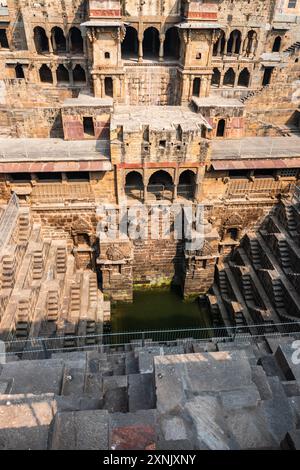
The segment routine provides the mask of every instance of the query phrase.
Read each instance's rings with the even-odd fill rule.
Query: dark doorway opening
[[[73,26],[70,30],[69,36],[70,38],[70,51],[73,53],[78,54],[82,54],[83,52],[83,40],[81,32],[78,28],[74,27]]]
[[[69,73],[65,66],[61,64],[58,67],[56,72],[57,80],[58,83],[68,84],[69,82]]]
[[[73,79],[74,83],[86,83],[86,77],[85,70],[78,64],[77,64],[74,69],[73,72]]]
[[[193,84],[193,93],[192,91],[193,96],[199,97],[200,96],[201,84],[201,79],[198,77],[194,79]]]
[[[273,73],[274,67],[266,67],[264,71],[263,79],[262,84],[264,86],[266,86],[270,84],[272,75]]]
[[[238,79],[238,86],[241,86],[248,87],[250,82],[250,74],[247,68],[244,68],[241,72]]]
[[[273,45],[272,52],[280,52],[281,46],[281,42],[282,40],[280,36],[277,36],[274,41]]]
[[[44,83],[53,83],[53,78],[51,69],[45,64],[43,64],[40,69],[39,71],[40,81]]]
[[[224,119],[220,119],[218,123],[216,135],[218,137],[224,137],[225,133],[225,121]]]
[[[65,53],[66,51],[66,39],[64,35],[64,33],[62,29],[58,27],[54,27],[51,32],[51,40],[54,53]]]
[[[34,30],[34,40],[35,46],[37,53],[49,53],[49,43],[48,38],[45,31],[42,27],[35,27]]]
[[[93,137],[95,136],[94,122],[92,117],[83,117],[83,123],[84,133],[86,136]]]
[[[25,77],[23,67],[21,64],[17,64],[15,68],[15,70],[16,78],[20,79],[24,79]]]
[[[216,68],[214,68],[213,71],[212,79],[211,81],[211,85],[215,87],[219,87],[220,86],[221,72]]]
[[[3,48],[8,49],[9,47],[7,36],[6,30],[4,29],[0,29],[0,44],[1,48]]]
[[[135,28],[134,28],[130,26],[126,27],[126,34],[124,40],[122,44],[122,57],[123,59],[130,58],[137,58],[138,56],[138,34]]]
[[[168,58],[170,59],[177,60],[180,58],[180,40],[178,32],[178,28],[174,27],[168,29],[166,33],[164,45],[164,55],[165,59]]]
[[[109,97],[113,98],[113,81],[111,77],[106,77],[105,80],[105,94],[108,98]]]
[[[224,76],[223,86],[232,86],[233,88],[235,81],[235,73],[233,69],[231,68],[229,68],[226,72]]]
[[[144,33],[143,46],[143,54],[144,58],[153,58],[155,59],[159,57],[159,46],[160,48],[159,34],[158,30],[155,28],[151,27],[147,29],[146,29]]]

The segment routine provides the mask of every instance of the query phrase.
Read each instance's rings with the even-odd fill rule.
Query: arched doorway
[[[215,43],[213,49],[213,56],[218,56],[224,53],[225,49],[226,42],[224,30],[223,32],[222,30],[219,38]]]
[[[167,199],[172,200],[173,196],[173,188],[174,190],[173,180],[170,174],[163,170],[159,170],[152,175],[149,180],[148,189],[147,187],[148,192],[156,199]]]
[[[254,30],[250,30],[247,35],[246,45],[246,49],[245,50],[246,56],[250,56],[250,55],[255,53],[257,45],[257,34]]]
[[[216,134],[216,137],[224,137],[225,133],[225,128],[226,124],[224,119],[220,119],[218,122]]]
[[[224,76],[223,86],[229,86],[233,87],[235,82],[235,73],[233,69],[231,68],[229,68],[226,72]]]
[[[195,190],[195,184],[196,180],[194,171],[189,170],[185,170],[180,174],[178,187],[177,190],[177,195],[186,199],[192,199],[194,198]]]
[[[34,42],[37,54],[45,53],[49,53],[49,43],[48,38],[44,29],[44,28],[38,26],[34,28]]]
[[[83,52],[83,40],[81,32],[78,28],[74,27],[72,27],[69,32],[70,50],[70,52],[77,54],[82,54]]]
[[[68,84],[69,82],[69,73],[67,69],[64,65],[60,64],[57,69],[56,71],[57,83],[64,84]]]
[[[53,52],[58,54],[61,53],[65,53],[66,51],[66,39],[64,35],[64,33],[62,29],[58,27],[53,27],[51,33],[51,41],[53,49]]]
[[[180,57],[180,40],[178,30],[179,29],[175,27],[171,27],[171,28],[167,30],[165,37],[164,46],[164,57],[165,59],[169,59],[178,60]]]
[[[265,86],[269,85],[271,82],[272,77],[274,69],[274,67],[265,67],[263,76],[262,85]]]
[[[134,28],[130,26],[126,26],[126,34],[123,42],[121,48],[122,55],[122,59],[137,58],[138,56],[138,34],[135,28]]]
[[[51,69],[45,64],[43,64],[39,70],[40,81],[43,83],[53,83],[53,78]]]
[[[125,193],[129,198],[141,200],[143,199],[144,186],[143,181],[142,175],[139,172],[135,171],[130,171],[126,176],[125,189]]]
[[[238,86],[249,87],[250,79],[250,74],[247,68],[244,68],[239,75],[238,82]]]
[[[15,68],[15,70],[16,78],[20,79],[24,79],[25,77],[23,67],[21,64],[17,64]]]
[[[214,87],[219,87],[220,85],[221,73],[218,68],[214,68],[213,71],[213,73],[211,81],[211,85]]]
[[[237,30],[235,30],[231,32],[227,45],[227,53],[230,54],[238,54],[240,53],[241,45],[241,32]]]
[[[143,44],[143,54],[144,58],[155,59],[159,58],[159,50],[160,44],[159,37],[159,33],[157,29],[153,27],[151,27],[146,29],[144,33]]]
[[[82,65],[77,64],[73,70],[73,80],[75,84],[81,84],[86,83],[86,75],[85,70],[80,66]]]
[[[281,47],[281,43],[282,39],[280,36],[277,36],[274,41],[273,45],[272,52],[280,52]]]

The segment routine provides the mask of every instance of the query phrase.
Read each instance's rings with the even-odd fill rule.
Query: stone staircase
[[[297,50],[300,49],[300,42],[298,41],[295,42],[283,51],[284,53],[288,53],[289,54],[293,53]]]
[[[92,271],[76,269],[74,256],[68,253],[68,241],[46,238],[41,226],[36,223],[32,224],[28,210],[21,208],[15,231],[10,244],[2,249],[0,263],[0,338],[10,338],[14,336],[25,339],[42,335],[46,337],[58,335],[66,338],[65,343],[66,347],[74,347],[75,342],[71,336],[93,336],[86,340],[86,344],[94,345],[98,341],[104,319],[104,307],[102,294],[98,289],[97,275]]]
[[[57,247],[56,256],[56,272],[59,274],[65,274],[67,269],[67,250],[66,246],[59,246]]]
[[[282,267],[285,271],[290,269],[291,267],[290,255],[289,253],[288,244],[286,240],[279,240],[278,243],[278,248],[280,256],[280,260]]]
[[[294,236],[298,229],[300,217],[295,206],[290,206],[283,200],[263,223],[263,227],[254,232],[247,233],[242,240],[240,245],[234,251],[224,270],[217,266],[215,286],[220,289],[215,302],[209,302],[211,314],[218,310],[213,306],[216,302],[224,322],[230,317],[232,324],[241,324],[246,319],[247,324],[267,324],[300,321],[300,287],[299,283],[300,275],[300,238]],[[274,330],[272,325],[270,331]]]

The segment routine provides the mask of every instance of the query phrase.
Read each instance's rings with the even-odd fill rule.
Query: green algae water
[[[175,329],[196,328],[212,327],[212,323],[207,309],[199,305],[198,301],[190,302],[186,302],[178,295],[176,291],[169,288],[155,288],[157,289],[140,290],[134,291],[134,301],[132,304],[128,303],[120,303],[112,304],[112,333],[122,332]]]

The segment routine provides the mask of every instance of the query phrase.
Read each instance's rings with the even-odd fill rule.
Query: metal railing
[[[155,195],[159,199],[169,199],[173,196],[174,192],[174,186],[170,185],[169,186],[163,185],[149,185],[147,188],[147,192]],[[144,199],[144,186],[140,185],[125,185],[125,193],[128,198],[142,200]],[[195,184],[188,185],[182,184],[177,185],[177,196],[182,197],[186,199],[193,199],[195,192]]]
[[[179,184],[177,188],[177,195],[186,199],[188,199],[190,200],[194,198],[196,186],[195,184]]]
[[[231,181],[228,185],[226,192],[226,196],[230,198],[251,197],[273,197],[284,194],[288,195],[291,191],[293,184],[282,181],[275,181],[267,179],[258,179],[253,182],[246,181]]]
[[[8,242],[10,238],[15,227],[19,212],[19,202],[18,198],[14,192],[0,220],[0,249]]]
[[[298,322],[258,324],[252,325],[236,326],[213,328],[196,328],[142,331],[113,333],[97,335],[79,336],[71,336],[47,338],[36,338],[20,340],[13,340],[5,342],[6,355],[16,355],[21,359],[26,359],[49,358],[54,353],[96,350],[103,352],[110,353],[118,352],[128,350],[128,347],[134,347],[138,346],[143,347],[147,345],[156,346],[169,346],[183,344],[188,347],[189,343],[215,342],[213,343],[232,342],[236,343],[253,342],[266,338],[290,336],[294,338],[300,338],[300,318]],[[0,353],[0,363],[1,361],[1,351]]]
[[[164,199],[171,200],[173,199],[174,191],[174,185],[168,184],[170,185],[160,184],[149,184],[147,188],[147,192],[154,195],[155,196],[157,200],[162,200]]]
[[[143,200],[144,196],[144,186],[140,185],[126,185],[125,188],[125,193],[128,198]]]

